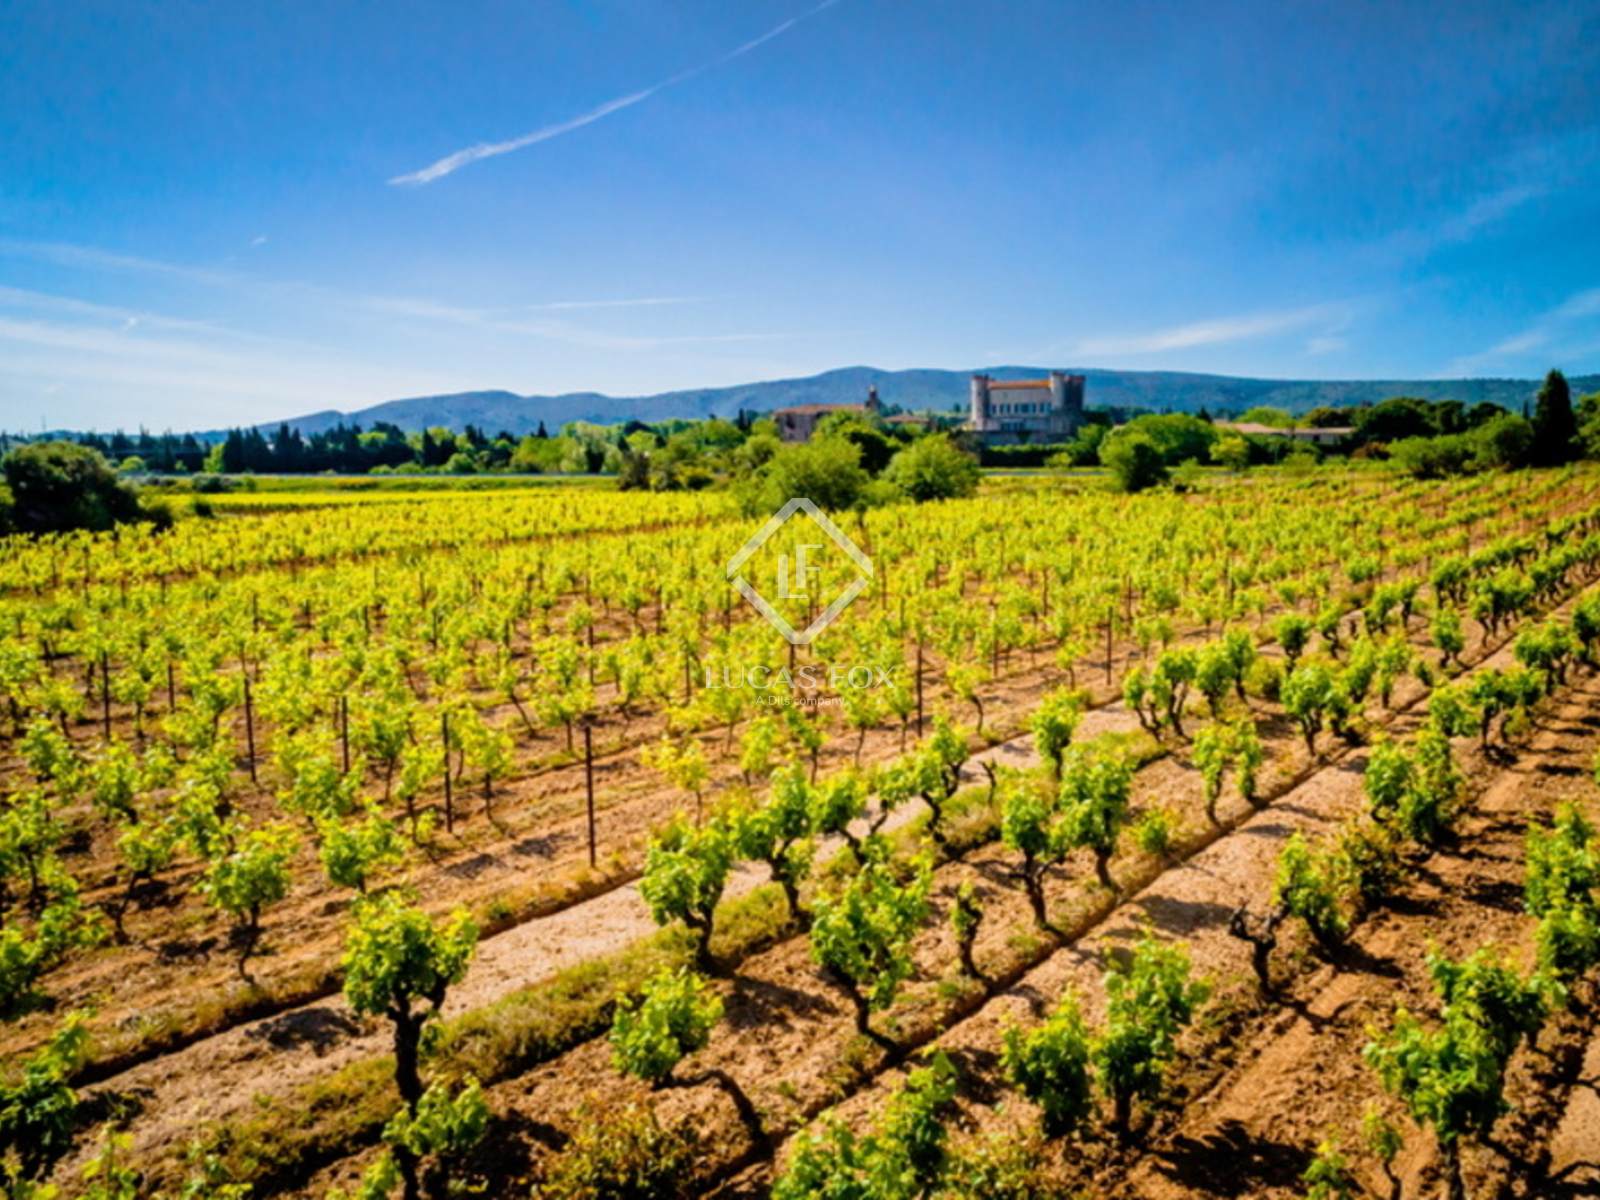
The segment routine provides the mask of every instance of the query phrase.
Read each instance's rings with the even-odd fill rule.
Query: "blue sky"
[[[839,365],[972,367],[992,363],[1182,369],[1297,378],[1426,377],[1600,371],[1600,5],[1581,4],[893,2],[772,0],[238,5],[24,2],[0,6],[0,426],[211,427],[449,390],[649,392],[811,373]]]

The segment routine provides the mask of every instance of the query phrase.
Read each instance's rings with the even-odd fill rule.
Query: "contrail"
[[[454,152],[419,170],[391,178],[387,183],[397,186],[417,186],[430,183],[474,162],[505,154],[567,134],[641,102],[661,91],[686,81],[708,70],[725,64],[754,50],[789,31],[802,22],[835,5],[840,0],[825,0],[812,9],[784,21],[767,32],[708,62],[683,70],[656,84],[605,102],[580,115],[501,142],[479,143]]]

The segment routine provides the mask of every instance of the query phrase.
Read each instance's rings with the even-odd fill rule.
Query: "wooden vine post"
[[[253,720],[253,699],[249,674],[244,674],[243,679],[243,693],[247,740],[247,762],[252,783],[257,783],[256,753]]]
[[[594,760],[592,738],[592,722],[586,718],[583,722],[583,733],[585,768],[585,784],[589,864],[592,870],[597,862],[597,845],[594,777]]]
[[[100,684],[104,737],[108,743],[111,739],[111,709],[109,663],[107,651],[101,650],[99,667],[100,673]]]
[[[450,765],[449,725],[448,712],[441,712],[441,733],[443,757],[443,778],[445,816],[447,832],[453,832],[453,801]]]
[[[924,665],[924,653],[922,641],[919,636],[916,648],[915,693],[916,701],[916,735],[919,739],[923,736],[924,728],[924,693],[923,689]]]

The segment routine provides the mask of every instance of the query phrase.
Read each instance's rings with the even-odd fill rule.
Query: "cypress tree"
[[[1569,385],[1561,370],[1551,369],[1537,395],[1533,420],[1535,438],[1533,459],[1536,464],[1547,466],[1559,465],[1572,461],[1576,454],[1577,425],[1572,407]]]

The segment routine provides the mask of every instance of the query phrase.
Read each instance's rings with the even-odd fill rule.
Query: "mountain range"
[[[564,422],[579,420],[609,423],[634,419],[650,423],[676,418],[733,417],[738,411],[763,412],[799,404],[860,403],[873,385],[884,403],[917,410],[965,409],[971,372],[933,369],[888,370],[856,365],[807,377],[625,397],[588,392],[525,396],[501,389],[397,399],[353,411],[323,410],[287,421],[304,434],[323,431],[338,424],[388,422],[410,432],[434,425],[458,429],[470,423],[488,432],[532,433],[542,421],[552,433]],[[1514,410],[1531,401],[1539,385],[1537,380],[1490,378],[1443,380],[1281,380],[1161,371],[1083,369],[1087,406],[1194,412],[1199,410],[1240,412],[1260,404],[1300,413],[1319,406],[1351,406],[1403,395],[1433,400],[1455,399],[1470,405],[1486,401]],[[998,379],[1044,376],[1045,367],[997,366],[982,369]],[[1570,379],[1574,396],[1600,390],[1600,374]],[[278,421],[260,427],[274,430]]]

